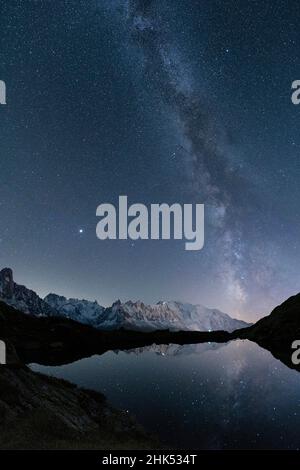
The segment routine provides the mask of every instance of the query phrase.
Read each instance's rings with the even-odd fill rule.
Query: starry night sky
[[[105,306],[116,300],[140,299],[150,303],[165,299],[177,299],[219,308],[241,318],[253,320],[269,312],[272,307],[300,290],[300,108],[291,103],[291,82],[300,78],[300,5],[297,1],[151,0],[2,0],[0,7],[0,77],[7,85],[7,106],[0,106],[0,265],[13,267],[16,280],[44,295],[51,291],[68,296],[96,299]],[[206,208],[205,245],[202,251],[186,252],[182,241],[101,241],[96,238],[96,207],[103,202],[117,203],[120,194],[128,195],[130,203],[204,203]]]

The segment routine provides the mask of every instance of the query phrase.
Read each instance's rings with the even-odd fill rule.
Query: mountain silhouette
[[[264,317],[251,326],[247,328],[239,330],[233,333],[232,337],[243,339],[248,339],[255,342],[262,347],[270,351],[276,358],[280,360],[289,367],[300,371],[300,366],[293,364],[291,357],[293,352],[292,343],[296,340],[300,340],[300,292],[298,294],[289,298],[280,305],[273,309],[269,316]]]

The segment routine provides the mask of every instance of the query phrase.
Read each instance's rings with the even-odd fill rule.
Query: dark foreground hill
[[[272,353],[275,357],[279,359],[288,366],[295,369],[300,370],[300,367],[292,363],[291,358],[293,351],[291,345],[296,340],[300,340],[300,294],[291,297],[273,310],[271,314],[261,319],[251,327],[239,330],[233,333],[232,337],[239,338],[245,338],[255,342]]]
[[[65,381],[33,372],[26,367],[15,367],[1,366],[0,371],[0,449],[144,449],[155,447],[154,440],[149,437],[126,412],[117,411],[110,406],[102,394],[81,389]]]

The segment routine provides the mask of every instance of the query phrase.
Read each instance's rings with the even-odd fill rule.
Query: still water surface
[[[63,378],[84,387],[102,392],[116,408],[128,410],[149,431],[159,437],[161,441],[175,448],[206,449],[232,449],[251,448],[296,449],[300,448],[300,373],[287,367],[262,348],[246,340],[233,342],[226,344],[207,344],[180,346],[173,345],[149,347],[130,351],[108,352],[100,356],[95,356],[62,366],[52,367],[30,364],[33,370]]]

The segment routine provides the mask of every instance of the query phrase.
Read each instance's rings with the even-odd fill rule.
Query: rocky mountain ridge
[[[129,330],[142,331],[166,330],[175,331],[226,331],[231,332],[237,329],[249,326],[246,322],[232,318],[227,314],[217,309],[211,309],[203,306],[175,301],[161,301],[155,304],[147,305],[140,301],[114,302],[112,306],[105,308],[96,301],[91,301],[83,299],[67,298],[54,293],[48,294],[43,300],[35,292],[15,282],[13,278],[13,271],[9,268],[5,268],[0,273],[0,300],[26,314],[37,316],[55,316],[67,318],[103,330],[114,330],[122,328]]]

